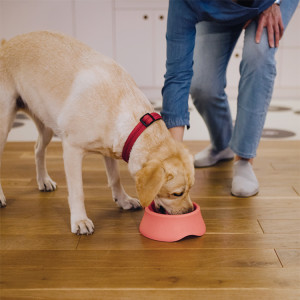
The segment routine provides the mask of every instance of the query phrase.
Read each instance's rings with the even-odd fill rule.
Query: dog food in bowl
[[[161,206],[160,205],[158,209],[152,201],[151,207],[154,212],[161,214],[165,214],[169,215],[169,213]],[[195,208],[194,206],[193,210],[193,212]]]

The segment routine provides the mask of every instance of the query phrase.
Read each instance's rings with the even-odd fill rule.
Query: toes
[[[78,235],[89,235],[93,234],[94,230],[94,226],[92,221],[88,219],[84,219],[86,220],[81,220],[72,225],[72,233],[74,233]]]
[[[0,208],[2,208],[6,207],[6,199],[2,191],[0,193]]]
[[[56,186],[57,187],[55,182],[50,179],[51,180],[44,180],[43,183],[39,184],[39,190],[45,192],[51,192],[56,190]]]
[[[2,208],[6,207],[6,202],[4,201],[0,201],[0,208]]]
[[[132,198],[128,198],[127,200],[121,203],[120,202],[119,200],[117,203],[122,209],[127,210],[133,209],[137,209],[141,208],[141,205],[138,199]]]
[[[131,203],[133,209],[137,209],[141,208],[141,205],[138,199],[136,199],[132,198],[130,203]]]

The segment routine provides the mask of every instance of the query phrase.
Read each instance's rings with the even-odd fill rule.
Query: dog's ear
[[[136,173],[136,186],[137,192],[141,205],[144,207],[148,206],[152,202],[166,180],[165,172],[162,166],[161,161],[155,160],[151,160],[145,164],[143,168]]]

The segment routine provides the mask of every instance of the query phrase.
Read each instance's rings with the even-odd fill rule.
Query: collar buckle
[[[155,116],[153,116],[149,113],[147,113],[140,118],[140,122],[146,127],[150,126],[153,122],[157,121],[158,120],[153,117]],[[151,121],[149,120],[149,118],[146,118],[147,116],[151,118]],[[149,121],[151,122],[147,122]]]

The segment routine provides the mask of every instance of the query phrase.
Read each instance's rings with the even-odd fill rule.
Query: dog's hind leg
[[[63,153],[65,169],[66,176],[68,189],[68,198],[71,215],[71,232],[78,234],[92,234],[94,230],[94,226],[93,223],[87,216],[84,203],[84,198],[82,176],[82,161],[84,152],[81,148],[71,145],[67,142],[63,140]]]
[[[141,207],[139,200],[136,199],[131,197],[125,192],[120,180],[120,176],[119,172],[118,163],[115,159],[108,157],[104,157],[106,168],[106,170],[108,181],[109,186],[111,187],[112,193],[113,198],[117,205],[122,208],[126,210],[131,209],[135,209]]]
[[[31,116],[35,123],[39,133],[39,136],[35,146],[35,154],[36,168],[37,182],[39,190],[48,192],[56,190],[56,184],[50,177],[47,171],[45,155],[46,155],[46,148],[48,144],[49,144],[51,140],[53,135],[53,131],[49,128],[44,125],[39,119],[32,115]]]
[[[6,92],[5,94],[3,86],[1,88],[1,81],[0,83],[0,174],[1,172],[1,160],[5,144],[10,130],[14,121],[17,109],[16,106],[16,98],[13,94],[9,96]],[[5,207],[6,205],[6,199],[2,189],[1,182],[0,180],[0,207]]]

